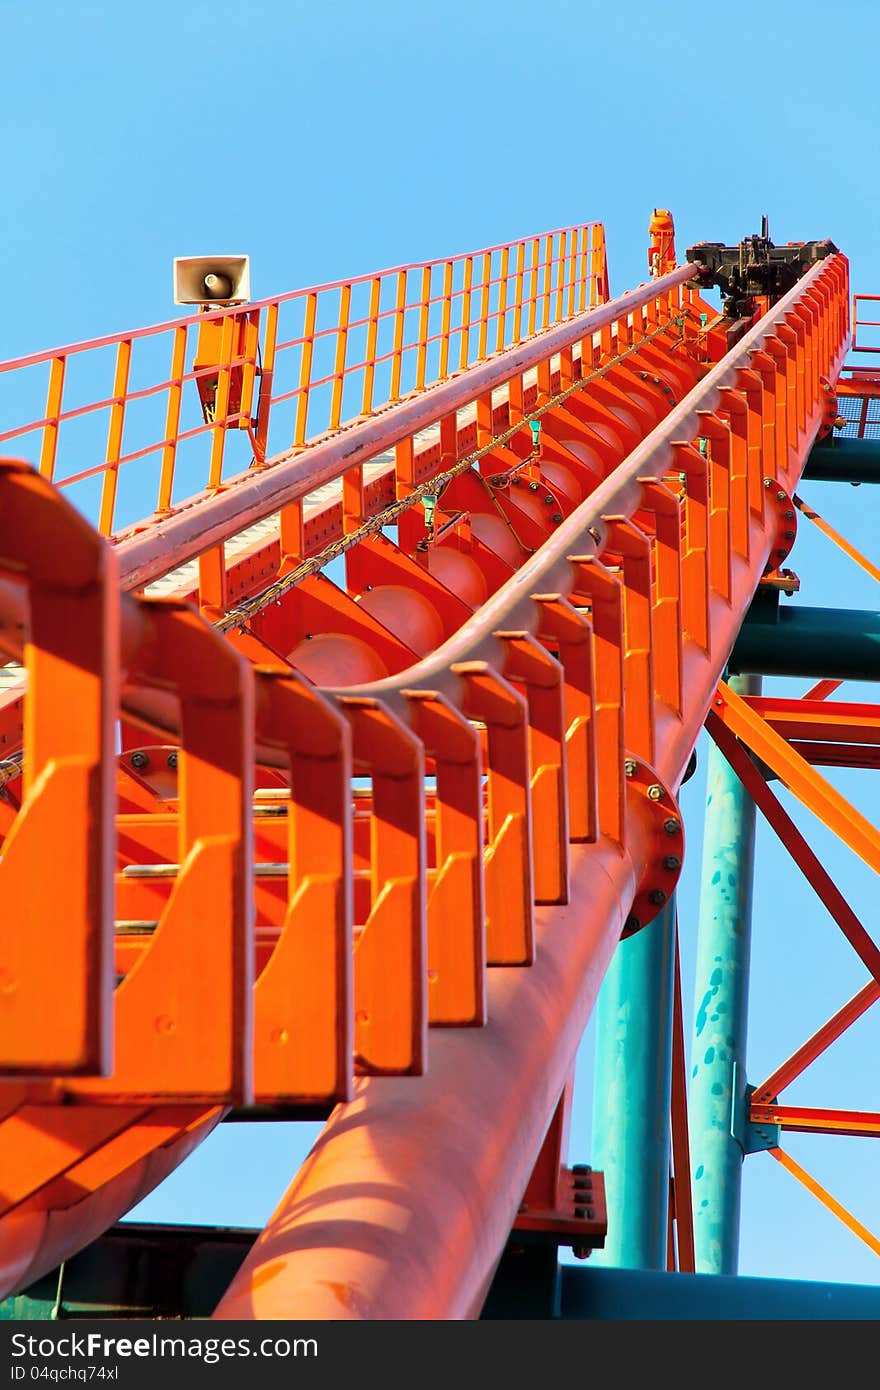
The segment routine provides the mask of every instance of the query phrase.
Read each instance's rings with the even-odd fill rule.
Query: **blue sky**
[[[880,291],[874,264],[878,240],[876,10],[868,0],[846,0],[833,17],[813,0],[716,8],[685,0],[670,5],[476,0],[289,3],[155,0],[149,8],[45,0],[39,5],[4,5],[4,357],[171,317],[171,257],[208,251],[248,251],[255,297],[406,261],[444,255],[591,218],[606,223],[613,292],[645,279],[647,222],[655,204],[674,210],[680,251],[698,239],[734,241],[757,229],[766,211],[775,241],[831,236],[851,258],[854,290]],[[842,938],[761,831],[756,882],[749,1073],[756,1082],[864,983],[865,973]],[[137,1212],[145,1219],[257,1224],[269,1214],[310,1139],[304,1127],[224,1127]],[[875,1281],[878,1262],[765,1155],[746,1164],[741,1268],[744,1273]],[[880,1023],[870,1014],[788,1096],[792,1102],[880,1108],[875,1082]],[[872,1228],[880,1229],[880,1189],[873,1141],[791,1137],[788,1148]],[[878,608],[875,586],[817,536],[801,535],[792,558],[807,603]],[[804,494],[846,534],[877,559],[875,493],[812,483]],[[684,791],[690,845],[681,897],[686,1019],[691,1011],[703,768]],[[821,832],[815,842],[870,924],[874,877]],[[589,1159],[590,1036],[582,1050],[573,1158]],[[860,808],[878,818],[876,778],[852,773],[838,781]]]

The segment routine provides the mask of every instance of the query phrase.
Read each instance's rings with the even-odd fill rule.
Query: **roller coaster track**
[[[1,447],[36,460],[0,462],[0,642],[9,662],[0,696],[3,941],[0,969],[0,1287],[9,1295],[79,1251],[162,1181],[234,1106],[329,1112],[321,1137],[218,1307],[217,1317],[476,1317],[528,1186],[558,1215],[570,1175],[558,1160],[574,1054],[617,941],[648,923],[674,891],[685,847],[676,794],[747,608],[761,580],[773,581],[795,537],[794,491],[813,443],[826,429],[849,333],[847,260],[838,253],[816,263],[728,349],[694,283],[695,265],[681,266],[608,303],[602,229],[592,224],[448,261],[407,267],[2,364],[0,382],[19,412]],[[591,1218],[568,1213],[559,1226],[589,1245]],[[147,514],[146,477],[157,480],[156,507]]]

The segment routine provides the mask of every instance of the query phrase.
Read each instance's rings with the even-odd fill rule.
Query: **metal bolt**
[[[654,889],[649,894],[649,901],[656,906],[663,906],[667,900],[668,896],[664,890],[660,889]]]
[[[631,915],[627,917],[624,930],[630,933],[640,930],[642,925],[641,921],[638,917]]]
[[[177,769],[178,763],[178,754],[175,750],[167,755],[167,766],[173,770]]]
[[[680,822],[674,818],[669,818],[664,822],[663,829],[669,835],[676,835],[681,830]]]
[[[530,490],[534,491],[538,491],[540,484],[536,481],[532,480],[529,484]]]
[[[547,493],[545,496],[544,501],[545,505],[551,505],[554,503],[555,499],[552,494]]]
[[[679,856],[673,855],[669,855],[664,858],[664,868],[669,871],[674,872],[681,868],[681,860]]]
[[[768,489],[773,486],[773,480],[766,476],[763,480],[763,486]]]
[[[626,758],[624,765],[625,776],[628,778],[634,777],[638,769],[638,764],[636,760],[631,758]]]
[[[783,518],[786,520],[794,520],[795,516],[794,511],[790,510],[786,510],[783,514]]]
[[[130,760],[131,766],[137,770],[143,770],[148,766],[149,760],[148,755],[140,750],[132,754]]]
[[[583,1220],[587,1218],[587,1214],[590,1209],[583,1206],[577,1206],[574,1210],[574,1215],[575,1219]]]
[[[663,795],[663,789],[661,785],[657,784],[652,784],[647,789],[647,795],[650,800],[655,801],[659,801]]]
[[[580,1260],[585,1260],[590,1257],[591,1251],[588,1247],[576,1246],[572,1248],[572,1254],[575,1259]]]
[[[795,530],[791,529],[787,529],[783,532],[785,540],[794,540],[796,534]]]
[[[776,500],[779,502],[783,502],[787,500],[786,492],[779,490],[776,495]]]
[[[559,511],[552,514],[551,520],[556,524],[560,523],[563,519],[563,515]]]
[[[787,551],[782,548],[777,549],[775,553],[778,558],[783,559],[786,557]]]
[[[574,1179],[574,1187],[576,1191],[591,1190],[592,1188],[592,1178],[589,1176],[579,1176]]]
[[[574,1175],[593,1174],[592,1166],[587,1164],[574,1164],[571,1170]]]

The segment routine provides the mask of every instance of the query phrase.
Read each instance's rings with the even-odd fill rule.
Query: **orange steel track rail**
[[[7,652],[26,661],[22,803],[5,842],[0,881],[26,928],[4,943],[0,1036],[7,1077],[0,1091],[0,1285],[8,1292],[48,1270],[111,1223],[176,1165],[234,1103],[342,1101],[217,1312],[221,1317],[468,1317],[478,1310],[564,1088],[600,981],[621,932],[643,926],[674,887],[683,838],[674,794],[757,582],[786,557],[792,497],[848,344],[847,261],[837,254],[810,271],[716,366],[701,362],[690,266],[525,341],[303,453],[254,470],[112,548],[79,519],[48,480],[15,463],[0,468],[6,530],[0,551],[0,634]],[[179,565],[282,507],[279,573],[306,554],[303,498],[320,483],[341,479],[341,532],[356,530],[371,510],[361,465],[394,445],[391,496],[400,498],[477,445],[483,457],[444,491],[445,534],[425,557],[405,519],[396,543],[362,541],[348,573],[359,607],[327,579],[311,579],[225,640],[187,604],[122,592]],[[163,800],[128,752],[114,784],[114,730],[119,717],[180,747],[179,779]],[[351,671],[348,683],[304,680],[315,616],[323,617]],[[221,582],[209,605],[210,567],[201,565],[199,595],[212,617],[229,602]],[[410,590],[436,614],[419,653]],[[538,456],[519,422],[541,413]],[[441,448],[408,441],[436,423]],[[381,587],[395,589],[396,611],[374,608]],[[275,870],[282,891],[266,895],[260,883]]]

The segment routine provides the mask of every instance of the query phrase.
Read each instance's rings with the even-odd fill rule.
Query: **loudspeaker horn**
[[[174,303],[217,307],[246,302],[250,299],[250,277],[249,256],[205,256],[197,257],[175,258],[173,263]]]

